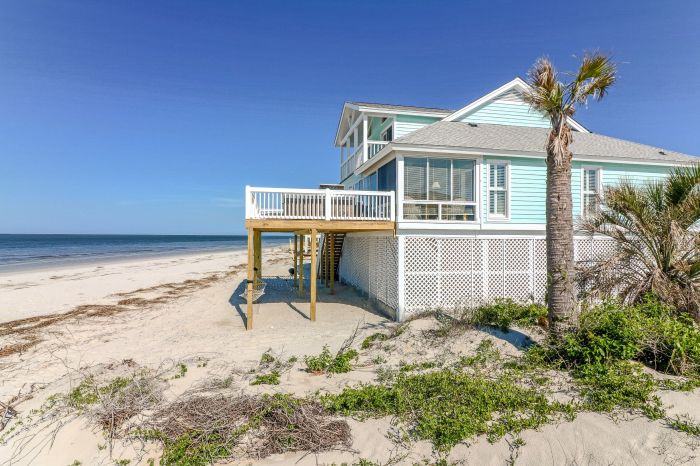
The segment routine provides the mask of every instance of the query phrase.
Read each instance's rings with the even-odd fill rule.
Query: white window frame
[[[597,178],[596,176],[597,185],[596,187],[597,191],[595,192],[599,197],[602,196],[603,176],[603,167],[599,165],[582,165],[580,175],[580,214],[581,218],[585,218],[587,214],[585,207],[585,196],[588,192],[589,195],[591,192],[585,190],[585,179],[586,171],[593,170],[597,172]]]
[[[482,164],[481,157],[477,156],[469,157],[462,154],[406,154],[398,156],[397,171],[397,195],[398,202],[397,217],[401,222],[431,223],[446,224],[471,225],[480,223],[481,199],[481,176]],[[446,159],[451,161],[456,160],[466,160],[474,162],[473,177],[473,189],[474,201],[470,202],[456,201],[417,200],[410,200],[404,199],[404,162],[405,158]],[[404,203],[427,204],[439,204],[438,213],[438,219],[404,219],[403,212]],[[441,206],[446,204],[461,205],[474,205],[474,220],[469,221],[449,220],[440,220],[442,210]],[[426,185],[427,193],[429,193],[429,166],[426,174]],[[452,162],[450,165],[450,177],[452,177]],[[451,188],[450,197],[452,197],[453,187],[451,183]]]
[[[486,167],[487,190],[485,194],[486,208],[485,207],[487,221],[509,221],[511,217],[511,174],[510,161],[506,160],[487,160]],[[505,207],[506,211],[505,215],[493,214],[490,211],[490,193],[492,190],[497,191],[501,191],[505,190],[506,194],[506,203]],[[491,179],[490,174],[491,166],[501,165],[505,166],[506,180],[506,185],[504,189],[491,186]]]

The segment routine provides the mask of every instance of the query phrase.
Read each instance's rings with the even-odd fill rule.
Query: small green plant
[[[181,363],[179,364],[178,365],[178,372],[174,377],[173,375],[173,379],[177,379],[182,378],[187,374],[188,368],[185,364]]]
[[[687,433],[689,435],[700,437],[700,424],[692,419],[688,416],[676,416],[675,418],[668,420],[669,424],[674,428],[679,431]]]
[[[269,349],[263,353],[260,360],[260,364],[263,365],[269,365],[273,364],[276,360],[274,356],[272,355],[272,351],[273,350]]]
[[[363,340],[360,347],[364,350],[365,349],[369,349],[375,342],[379,342],[384,341],[387,339],[387,335],[380,333],[374,333]]]
[[[87,377],[82,382],[67,394],[68,405],[73,408],[79,410],[98,402],[102,396],[114,396],[123,390],[130,382],[130,378],[121,377],[117,377],[107,384],[103,386],[97,386],[94,377]]]
[[[261,375],[257,375],[254,379],[250,384],[253,385],[280,385],[280,373],[275,370],[268,374]]]
[[[497,348],[494,345],[492,340],[488,339],[484,339],[479,344],[473,356],[464,356],[460,358],[459,365],[464,366],[472,366],[483,365],[489,363],[494,363],[500,360],[501,355]]]
[[[131,462],[131,460],[127,459],[120,459],[115,461],[115,465],[120,466],[126,466],[130,464]]]
[[[378,365],[386,363],[387,361],[385,357],[381,355],[377,355],[371,360],[372,364]]]
[[[320,354],[316,356],[306,356],[305,361],[308,372],[320,374],[325,373],[329,374],[336,373],[344,373],[352,371],[351,361],[358,356],[357,351],[352,349],[342,349],[335,355],[332,354],[326,344]]]

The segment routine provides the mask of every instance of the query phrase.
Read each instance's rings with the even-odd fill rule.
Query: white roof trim
[[[374,167],[389,161],[398,153],[416,153],[428,156],[432,154],[442,154],[484,156],[502,156],[524,158],[546,159],[546,152],[537,152],[516,150],[486,149],[475,147],[468,148],[464,147],[406,144],[392,142],[388,144],[373,157],[355,170],[354,174],[361,175],[369,171]],[[692,166],[692,161],[685,162],[670,160],[642,160],[634,158],[598,156],[599,155],[573,154],[573,160],[578,162],[613,163],[652,166]]]
[[[345,101],[337,127],[334,141],[336,146],[339,144],[341,136],[340,132],[345,114],[348,109],[360,112],[381,114],[389,116],[392,115],[400,115],[423,116],[441,118],[450,115],[450,111],[432,111],[428,110],[424,111],[413,109],[415,110],[401,109],[389,109],[381,106],[363,105],[358,105]]]
[[[509,82],[469,104],[461,109],[444,118],[443,121],[454,121],[482,105],[504,93],[514,89],[524,92],[528,92],[530,90],[530,86],[518,76]],[[573,128],[581,132],[589,133],[591,132],[572,118],[568,118],[568,122],[571,126]]]

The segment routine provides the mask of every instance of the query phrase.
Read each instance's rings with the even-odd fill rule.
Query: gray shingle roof
[[[439,108],[423,107],[412,106],[398,105],[377,103],[359,102],[348,102],[348,104],[359,106],[376,108],[399,111],[403,110],[410,111],[417,111],[441,113],[450,114],[454,112],[455,110]]]
[[[549,129],[489,124],[479,124],[473,127],[469,123],[439,121],[395,140],[394,144],[410,144],[415,145],[533,152],[544,153]],[[697,157],[629,141],[591,133],[574,132],[574,141],[571,147],[574,156],[589,156],[634,159],[665,162],[700,162]]]

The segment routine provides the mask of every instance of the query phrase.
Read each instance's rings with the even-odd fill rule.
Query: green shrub
[[[550,343],[554,359],[558,358],[566,367],[575,367],[587,364],[605,364],[616,361],[637,360],[657,370],[678,375],[690,375],[697,374],[700,367],[700,331],[690,319],[676,312],[671,308],[652,300],[648,300],[636,306],[623,306],[613,303],[606,303],[581,312],[578,329],[564,337],[562,341]]]
[[[102,396],[114,396],[123,390],[130,382],[130,378],[121,377],[117,377],[110,382],[103,386],[98,386],[93,377],[87,377],[81,383],[68,393],[68,405],[76,409],[82,409],[89,405],[97,403]]]
[[[365,385],[355,388],[347,388],[337,395],[325,395],[321,400],[330,412],[363,417],[376,417],[394,415],[408,425],[411,435],[418,439],[430,440],[438,450],[448,450],[457,443],[481,434],[486,434],[491,442],[506,434],[540,426],[563,413],[573,414],[572,406],[548,401],[544,395],[530,388],[520,386],[506,374],[493,380],[483,376],[448,370],[441,370],[429,373],[414,375],[400,374],[393,385]]]
[[[307,367],[307,371],[313,373],[346,373],[352,370],[351,361],[358,356],[358,352],[352,349],[339,351],[335,356],[331,354],[327,345],[326,345],[318,356],[305,356],[305,362]]]
[[[268,374],[256,375],[254,379],[250,384],[253,385],[280,385],[280,373],[275,370]]]
[[[502,331],[507,332],[510,327],[514,325],[525,327],[530,327],[540,325],[547,317],[547,307],[537,304],[523,304],[517,303],[509,299],[498,300],[491,304],[480,307],[473,311],[471,318],[474,324],[481,325],[491,325],[499,327]]]
[[[363,340],[361,344],[361,349],[366,349],[370,348],[373,344],[375,342],[379,342],[384,341],[387,339],[387,335],[380,333],[374,333]]]
[[[581,387],[581,393],[584,397],[587,409],[599,412],[611,412],[618,408],[639,411],[652,419],[659,419],[665,414],[660,400],[655,393],[657,386],[653,378],[642,370],[639,364],[627,361],[616,361],[606,365],[600,364],[585,365],[577,369],[574,373],[575,378]]]

